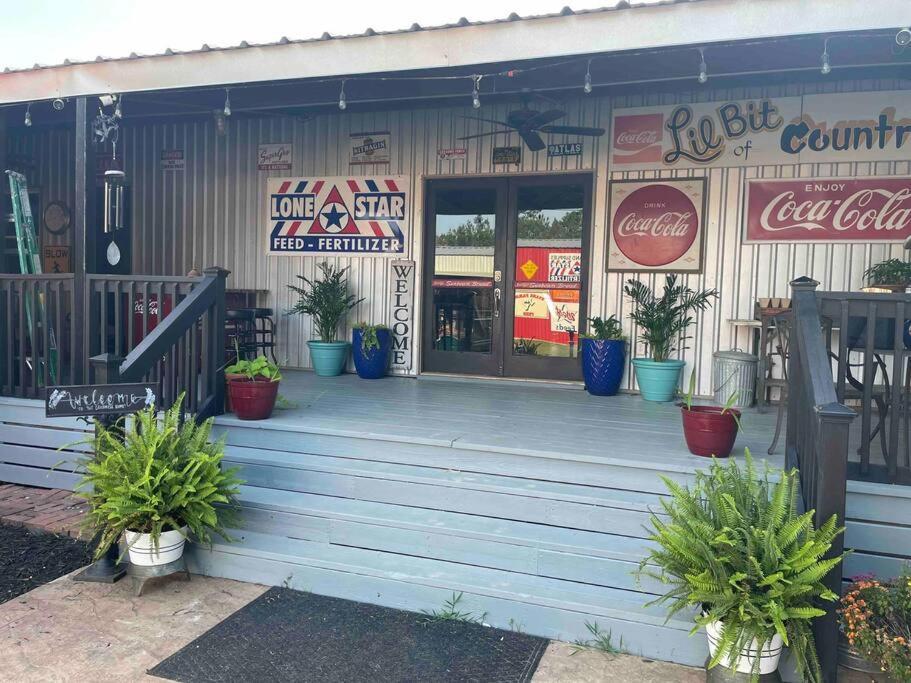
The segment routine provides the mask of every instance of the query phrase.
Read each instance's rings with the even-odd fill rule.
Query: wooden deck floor
[[[392,377],[370,381],[348,374],[333,378],[318,377],[310,372],[286,372],[279,393],[293,405],[274,412],[272,419],[258,423],[243,423],[230,414],[218,418],[218,424],[232,425],[394,441],[595,463],[635,460],[638,466],[665,471],[690,472],[707,464],[706,459],[689,454],[684,440],[679,409],[673,403],[655,404],[629,394],[607,397],[591,396],[579,386],[502,380],[468,380],[433,377],[415,379]],[[774,456],[765,454],[774,435],[775,411],[746,410],[734,454],[741,457],[747,447],[755,457],[780,467],[783,462],[783,438]]]

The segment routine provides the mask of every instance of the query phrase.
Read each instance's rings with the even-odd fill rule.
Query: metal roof
[[[252,44],[245,41],[234,47],[176,51],[169,49],[160,54],[110,59],[99,56],[93,61],[0,72],[0,105],[111,93],[131,93],[206,88],[297,80],[335,80],[422,71],[435,72],[483,68],[482,65],[531,63],[541,60],[612,54],[634,55],[672,48],[748,43],[800,36],[866,32],[896,27],[907,14],[908,0],[878,0],[874,3],[840,2],[835,12],[831,0],[675,0],[646,4],[621,0],[615,7],[575,11],[565,7],[561,12],[524,18],[514,13],[504,19],[473,23],[464,18],[452,24],[425,28],[415,25],[398,31],[380,32],[368,29],[361,34],[294,41],[284,38],[274,43]]]
[[[45,65],[37,63],[30,67],[17,68],[3,67],[3,73],[18,73],[37,70],[103,62],[113,62],[220,51],[242,50],[292,44],[302,44],[333,40],[343,40],[356,38],[394,35],[422,31],[435,31],[456,28],[491,25],[522,21],[531,21],[566,16],[592,14],[665,5],[705,2],[707,0],[662,0],[650,3],[632,3],[627,0],[619,0],[615,6],[590,9],[574,10],[565,5],[559,12],[536,15],[521,16],[514,12],[501,19],[473,22],[464,17],[459,18],[456,22],[434,26],[423,27],[414,22],[407,28],[379,32],[367,27],[363,33],[332,36],[326,31],[318,37],[299,39],[290,39],[285,36],[276,41],[261,43],[253,43],[243,40],[237,45],[215,47],[205,44],[194,50],[174,50],[167,47],[162,53],[138,54],[134,52],[127,56],[115,57],[106,57],[101,54],[90,60],[75,60],[65,59],[62,63]]]

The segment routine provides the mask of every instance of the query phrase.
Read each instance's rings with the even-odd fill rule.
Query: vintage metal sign
[[[521,164],[522,147],[518,146],[509,146],[507,147],[494,147],[492,150],[492,164]]]
[[[64,386],[48,387],[45,405],[47,417],[82,417],[130,414],[156,404],[157,400],[157,383],[126,383],[124,384]]]
[[[411,343],[413,319],[414,297],[415,262],[408,260],[393,260],[391,264],[392,284],[390,305],[391,309],[392,354],[391,365],[393,369],[399,369],[407,373],[412,370],[413,358]]]
[[[911,235],[911,177],[797,179],[785,180],[750,180],[747,185],[746,242],[783,242],[902,241]]]
[[[635,181],[611,180],[610,189],[608,271],[652,271],[701,272],[703,250],[704,178],[676,179]]]
[[[258,145],[257,154],[257,170],[262,171],[292,170],[292,162],[293,148],[291,143],[268,143]]]
[[[583,152],[583,142],[574,142],[570,143],[565,143],[547,144],[547,157],[581,156]]]
[[[167,149],[160,152],[160,170],[166,172],[181,172],[185,170],[185,155],[183,149]]]
[[[267,204],[268,254],[301,254],[342,253],[354,256],[378,256],[404,253],[409,180],[406,176],[348,177],[271,178],[267,184],[268,200]]]
[[[438,156],[441,161],[450,161],[463,160],[467,159],[467,148],[463,147],[458,147],[456,148],[444,148],[438,149]]]
[[[852,93],[712,102],[654,107],[618,109],[613,112],[611,163],[615,170],[739,166],[852,161],[906,160],[911,154],[911,93],[903,91]]]
[[[390,162],[390,133],[385,131],[351,133],[350,135],[351,147],[350,164],[354,165],[373,164],[384,164]]]
[[[48,245],[43,247],[42,252],[42,267],[44,273],[68,273],[72,272],[71,263],[71,247],[68,245]]]

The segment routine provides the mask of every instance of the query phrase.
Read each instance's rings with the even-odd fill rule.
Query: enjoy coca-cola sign
[[[789,180],[750,180],[747,189],[746,242],[902,241],[911,234],[911,177],[881,177],[877,178],[793,179]]]
[[[700,178],[636,181],[612,181],[611,190],[609,271],[621,271],[661,270],[665,271],[698,272],[701,268],[704,179]]]

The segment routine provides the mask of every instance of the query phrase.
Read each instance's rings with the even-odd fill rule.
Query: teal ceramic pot
[[[307,341],[310,352],[312,362],[316,375],[326,377],[331,377],[340,375],[344,369],[347,360],[350,343],[346,341],[329,342],[313,341]]]
[[[686,365],[684,361],[671,359],[663,361],[656,361],[645,358],[637,358],[632,360],[632,364],[635,369],[636,379],[643,399],[655,402],[667,402],[673,400],[676,394],[681,370]]]

